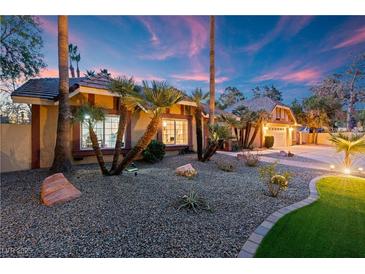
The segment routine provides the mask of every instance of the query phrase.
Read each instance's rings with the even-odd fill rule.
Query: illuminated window
[[[114,148],[115,146],[117,131],[118,131],[119,117],[118,115],[107,115],[104,121],[97,122],[95,126],[94,125],[94,130],[96,134],[101,148]],[[81,141],[80,143],[81,149],[91,149],[92,145],[90,137],[87,123],[82,123],[81,128]],[[122,147],[124,147],[125,141],[125,135],[123,135],[123,142]]]
[[[188,143],[188,121],[183,119],[163,119],[162,122],[162,140],[164,144],[169,145],[187,145]]]

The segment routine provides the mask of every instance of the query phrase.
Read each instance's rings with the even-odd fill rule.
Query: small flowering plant
[[[280,174],[276,171],[276,168],[277,162],[274,163],[270,165],[266,166],[264,166],[259,168],[259,174],[260,178],[267,186],[269,192],[272,197],[277,197],[280,192],[286,190],[288,186],[288,183],[292,176],[291,173],[287,172]]]

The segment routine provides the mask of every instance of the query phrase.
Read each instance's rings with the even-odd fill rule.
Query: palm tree
[[[223,143],[226,140],[230,137],[230,132],[228,127],[226,126],[222,126],[218,124],[212,124],[214,125],[209,125],[209,143],[202,158],[202,162],[204,162],[209,161],[212,156],[214,155],[217,150]]]
[[[214,16],[210,16],[210,89],[209,94],[210,92],[209,109],[209,124],[212,125],[214,124],[215,102],[215,48],[215,18]]]
[[[72,61],[74,61],[76,53],[77,53],[77,46],[72,44],[72,43],[68,45],[68,50],[70,65],[69,69],[70,68],[71,77],[74,78],[75,76],[75,72],[74,68],[72,64]]]
[[[202,117],[202,107],[201,103],[208,98],[209,94],[210,93],[203,93],[201,89],[197,87],[192,93],[190,97],[190,99],[196,103],[195,115],[196,125],[197,146],[197,150],[198,160],[200,161],[202,160],[203,148]]]
[[[109,78],[111,77],[111,73],[109,73],[108,69],[107,69],[103,68],[105,69],[100,69],[100,72],[96,74],[99,76],[106,77],[104,78]]]
[[[58,115],[57,132],[56,143],[54,153],[54,158],[51,170],[53,172],[62,172],[71,170],[71,151],[70,144],[71,116],[70,107],[68,99],[69,91],[68,59],[68,20],[67,16],[58,16],[58,52],[59,74],[59,96]]]
[[[89,135],[91,140],[93,149],[95,153],[97,160],[103,175],[109,175],[109,172],[106,167],[102,152],[100,148],[98,139],[96,134],[94,130],[97,122],[105,120],[105,113],[103,109],[89,105],[90,104],[85,104],[78,108],[74,115],[74,120],[81,123],[86,123],[88,126]]]
[[[261,110],[256,112],[256,118],[254,122],[255,126],[255,129],[253,134],[248,144],[248,148],[252,148],[251,147],[260,129],[262,129],[262,125],[269,119],[270,115],[267,111],[263,110]]]
[[[114,172],[114,174],[120,174],[126,167],[130,165],[135,158],[143,152],[156,134],[161,120],[161,115],[165,109],[177,103],[183,99],[183,93],[179,91],[165,82],[159,82],[153,81],[151,86],[145,81],[143,81],[143,89],[141,94],[130,95],[125,97],[125,104],[131,109],[137,107],[150,114],[151,114],[152,118],[145,132],[134,147],[128,153]]]
[[[230,114],[221,114],[219,118],[219,121],[221,121],[225,123],[232,128],[233,128],[236,139],[236,140],[239,144],[239,138],[238,129],[241,129],[242,127],[240,120],[237,116]]]
[[[77,69],[76,68],[77,77],[79,78],[80,76],[79,63],[81,59],[80,53],[76,54],[78,55],[75,55],[74,59],[76,63]]]
[[[90,78],[91,77],[95,77],[96,75],[96,74],[94,70],[86,70],[86,74],[85,72],[84,76]]]
[[[337,134],[331,134],[331,136],[329,139],[336,147],[337,152],[339,152],[343,151],[345,154],[344,161],[344,165],[346,168],[350,168],[352,163],[351,159],[351,155],[363,153],[365,153],[365,134],[353,135],[347,136],[341,133]]]
[[[119,122],[114,153],[111,170],[112,174],[117,167],[119,161],[119,157],[122,149],[123,137],[128,120],[128,106],[125,104],[124,99],[127,95],[132,95],[135,91],[135,83],[133,77],[129,78],[123,76],[112,80],[109,89],[111,92],[117,94],[121,100],[118,100]]]

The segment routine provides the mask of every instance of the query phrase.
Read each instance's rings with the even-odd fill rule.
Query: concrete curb
[[[250,236],[243,246],[241,250],[238,255],[238,258],[253,258],[259,246],[263,239],[278,220],[287,214],[293,211],[313,203],[318,200],[319,196],[316,187],[316,183],[321,179],[332,175],[328,175],[324,175],[318,176],[312,179],[309,184],[309,188],[310,192],[309,196],[305,199],[301,201],[285,207],[278,210],[267,217],[256,229]]]

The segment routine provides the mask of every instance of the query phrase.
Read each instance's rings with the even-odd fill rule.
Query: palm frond
[[[92,126],[94,126],[98,121],[102,121],[105,120],[105,110],[101,108],[93,106],[89,104],[85,104],[81,106],[74,112],[73,117],[73,121],[82,122],[80,123],[85,123],[85,122]]]
[[[189,97],[192,101],[193,101],[198,105],[199,105],[205,100],[209,97],[209,92],[204,93],[201,88],[196,88]]]
[[[109,89],[111,92],[116,94],[122,97],[126,95],[135,91],[135,82],[133,78],[134,77],[127,78],[129,77],[123,76],[122,77],[118,77],[114,79],[112,79],[110,84],[109,85]]]

